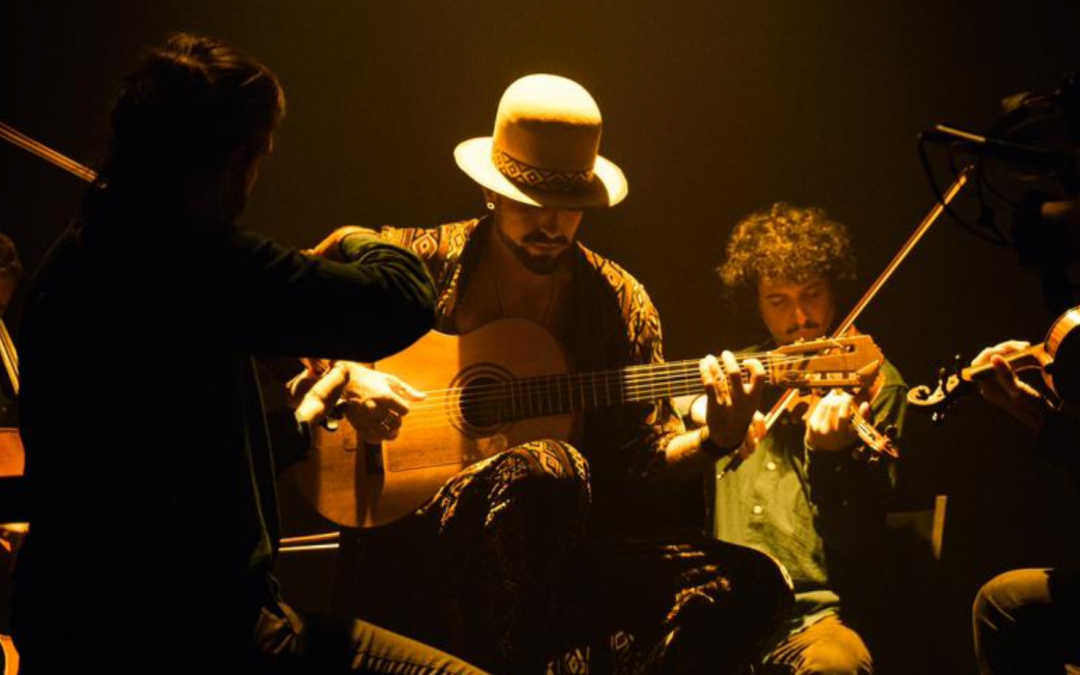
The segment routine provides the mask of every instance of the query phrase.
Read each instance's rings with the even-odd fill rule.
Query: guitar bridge
[[[384,472],[382,445],[377,443],[364,443],[363,448],[365,459],[365,465],[369,474],[383,474]]]

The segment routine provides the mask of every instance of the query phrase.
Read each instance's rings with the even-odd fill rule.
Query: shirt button
[[[752,513],[756,515],[759,515],[763,513],[763,507],[759,505],[754,505],[752,508]]]
[[[775,471],[777,468],[776,462],[770,461],[766,464],[766,468],[770,471]]]

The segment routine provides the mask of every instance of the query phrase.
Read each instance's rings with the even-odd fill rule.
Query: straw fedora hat
[[[618,166],[598,154],[601,131],[601,114],[593,98],[582,86],[571,80],[554,75],[536,74],[520,78],[509,86],[501,98],[496,117],[493,136],[470,139],[459,144],[454,153],[458,166],[477,183],[513,200],[536,206],[577,209],[613,206],[624,199],[628,191],[626,179]]]

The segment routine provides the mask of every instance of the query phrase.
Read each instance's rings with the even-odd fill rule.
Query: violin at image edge
[[[1062,401],[1075,404],[1080,403],[1080,378],[1077,374],[1080,369],[1080,337],[1076,329],[1080,322],[1080,307],[1074,307],[1063,314],[1052,324],[1044,341],[1002,357],[1017,371],[1038,370],[1046,386]],[[960,368],[951,374],[946,374],[946,368],[941,370],[936,388],[932,391],[929,386],[923,385],[912,388],[908,395],[908,403],[913,409],[932,414],[933,421],[941,421],[957,398],[974,389],[978,381],[994,375],[992,364]]]

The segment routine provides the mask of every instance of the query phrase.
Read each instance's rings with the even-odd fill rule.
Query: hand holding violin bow
[[[790,414],[802,414],[805,425],[804,441],[811,450],[826,452],[836,452],[856,447],[861,441],[863,449],[870,451],[869,458],[872,462],[883,456],[899,458],[899,450],[894,441],[892,428],[881,432],[874,426],[870,402],[876,395],[882,384],[881,361],[876,361],[860,371],[861,386],[853,388],[834,388],[824,395],[810,394],[793,398],[787,409]]]

